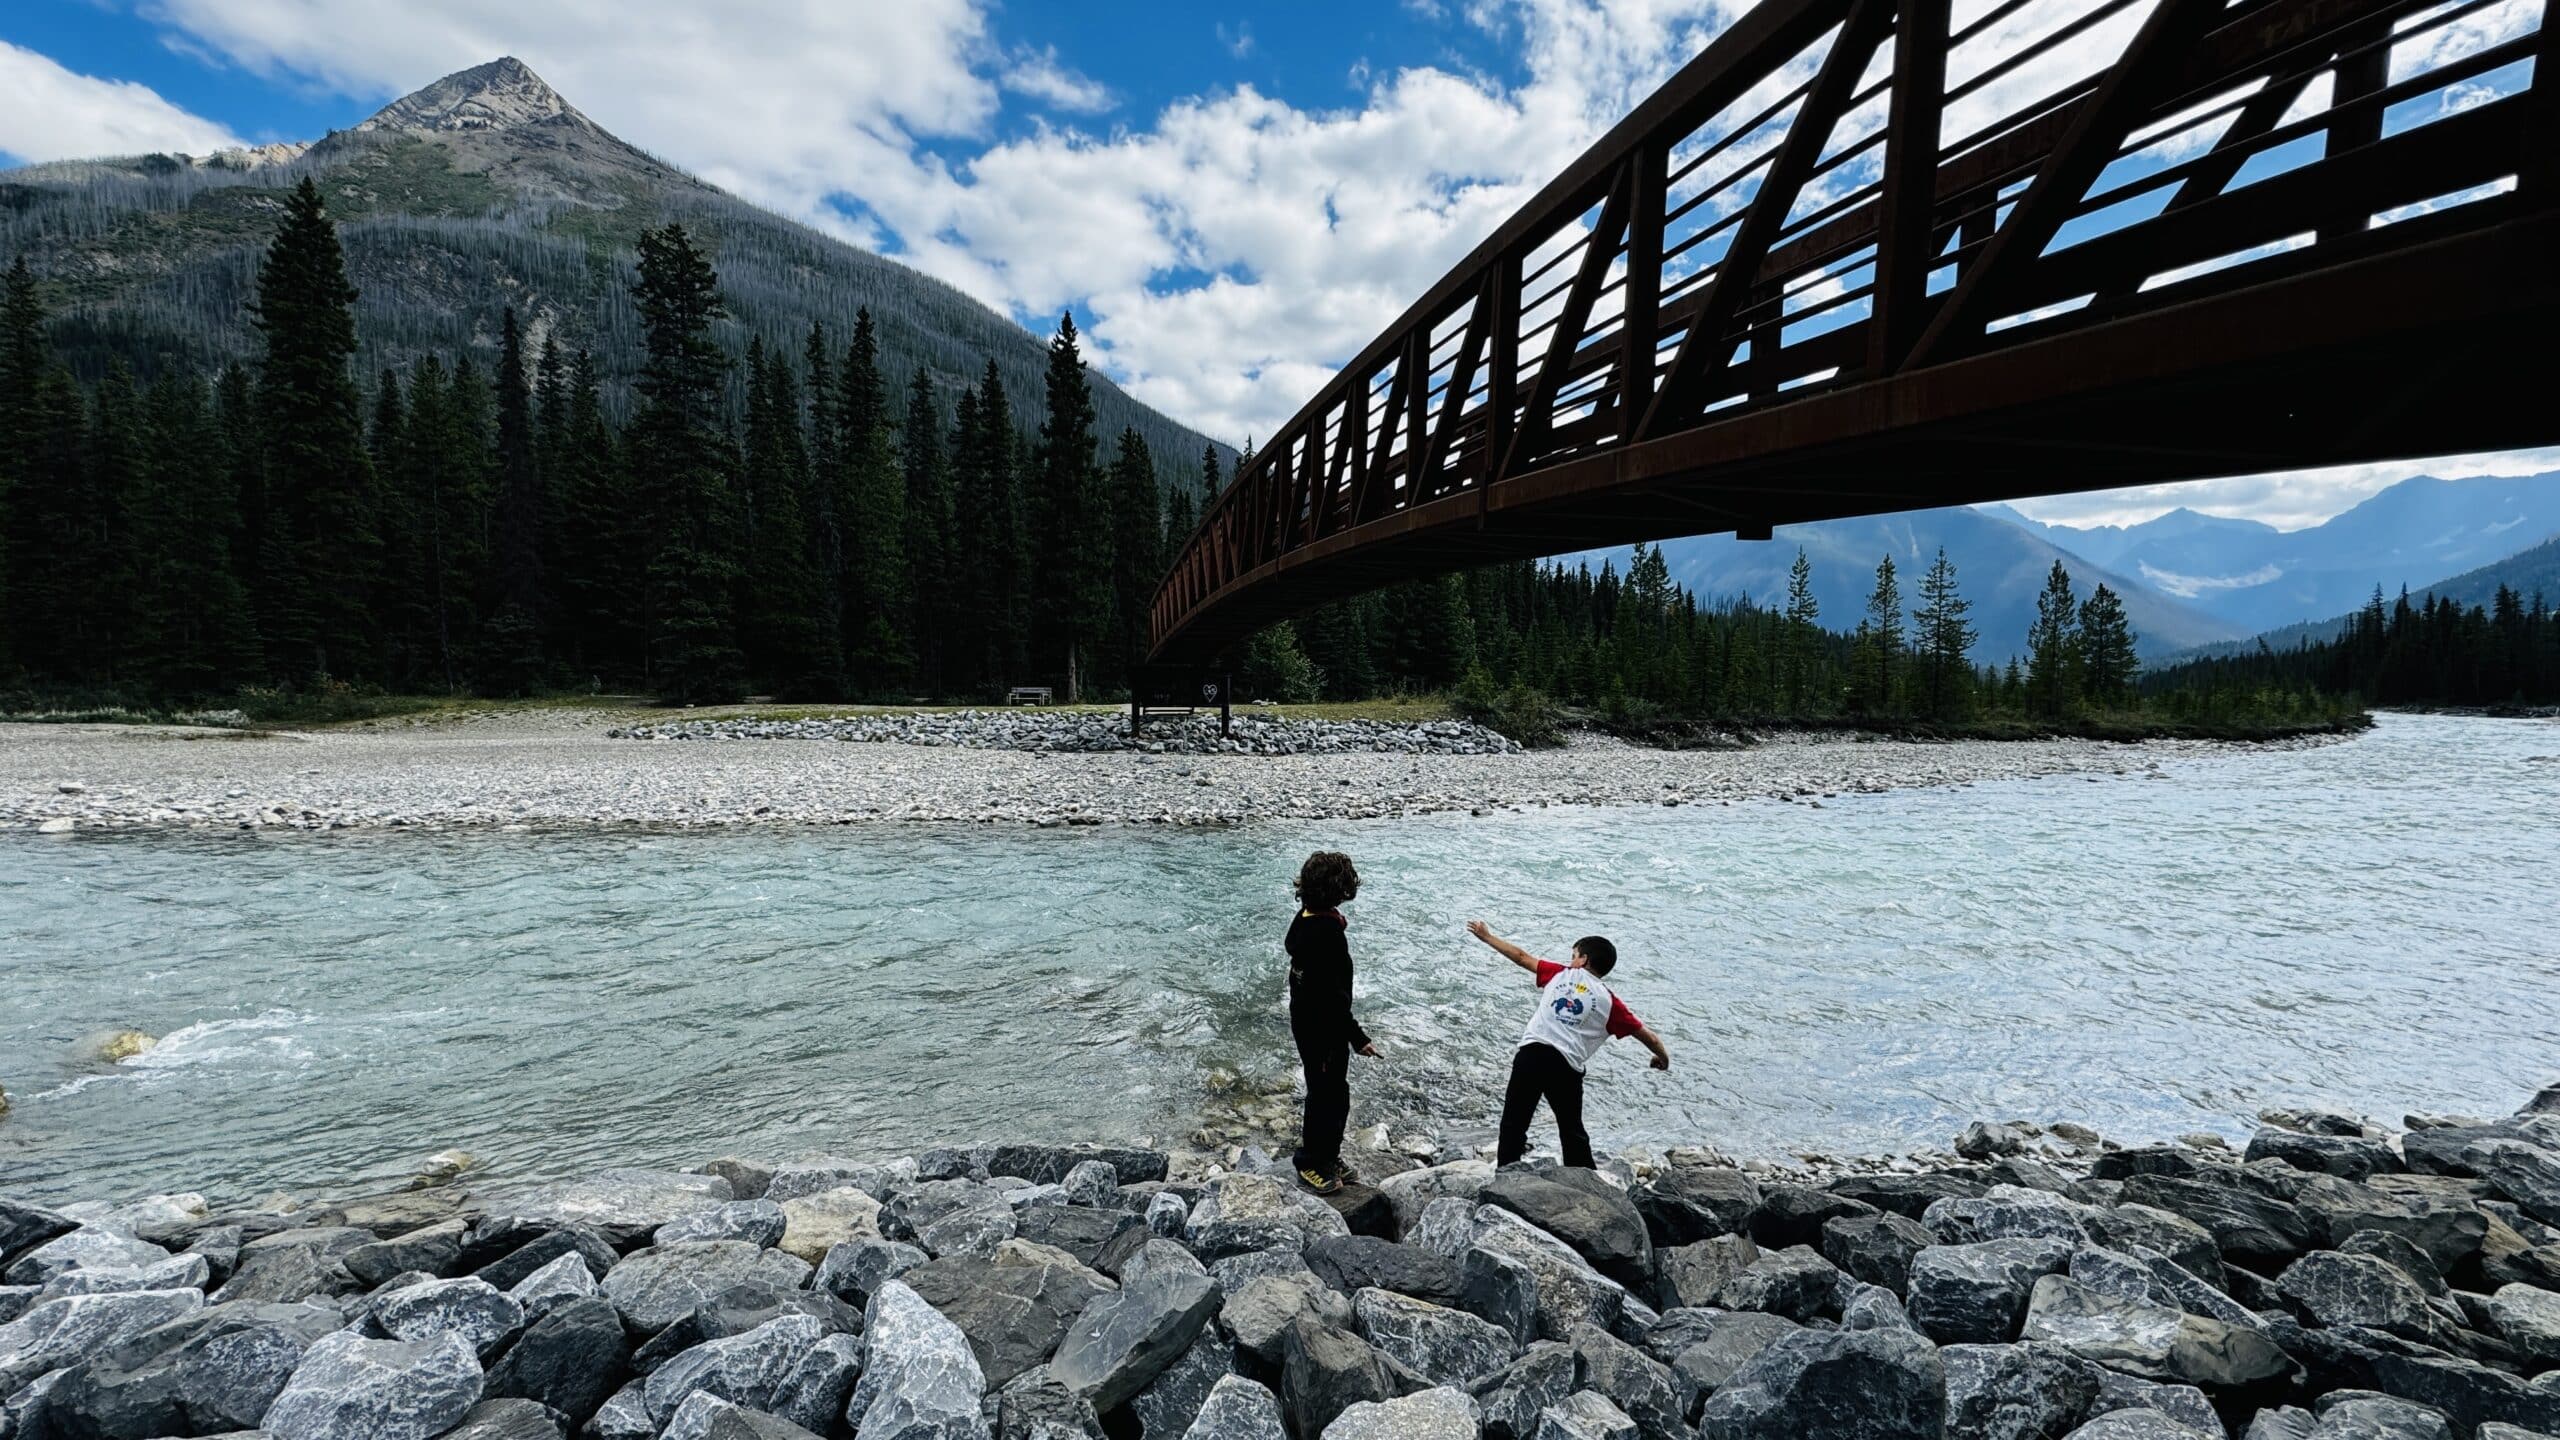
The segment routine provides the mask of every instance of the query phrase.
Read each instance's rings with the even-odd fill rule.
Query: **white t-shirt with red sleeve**
[[[1539,960],[1534,978],[1541,991],[1539,1004],[1522,1036],[1522,1044],[1542,1043],[1558,1051],[1577,1072],[1585,1069],[1589,1060],[1608,1039],[1632,1037],[1644,1023],[1585,969]]]

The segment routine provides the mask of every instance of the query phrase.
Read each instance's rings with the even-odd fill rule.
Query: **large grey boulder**
[[[1837,1217],[1824,1222],[1816,1247],[1834,1265],[1859,1281],[1886,1289],[1899,1296],[1906,1293],[1911,1263],[1919,1252],[1938,1243],[1933,1233],[1917,1221],[1889,1212]]]
[[[0,1266],[5,1266],[17,1256],[80,1228],[80,1223],[71,1217],[44,1207],[0,1197]]]
[[[2156,1175],[2137,1175],[2125,1181],[2124,1201],[2176,1213],[2212,1233],[2225,1259],[2268,1269],[2285,1265],[2311,1247],[2316,1237],[2299,1210],[2290,1203],[2230,1183]]]
[[[2038,1344],[1951,1344],[1939,1350],[1946,1377],[1947,1431],[1950,1440],[2044,1440],[2067,1433],[2095,1411],[2102,1389],[2102,1369],[2064,1349]]]
[[[526,1237],[526,1227],[510,1221],[491,1226],[484,1224],[466,1236],[462,1265],[480,1279],[502,1290],[509,1290],[563,1258],[575,1255],[597,1281],[609,1273],[622,1258],[601,1232],[586,1227],[567,1226],[544,1230]],[[473,1263],[489,1249],[503,1247],[503,1253]]]
[[[1487,1204],[1477,1209],[1475,1246],[1461,1262],[1464,1309],[1504,1324],[1502,1315],[1487,1313],[1478,1303],[1508,1271],[1489,1260],[1479,1260],[1475,1252],[1511,1262],[1533,1283],[1530,1297],[1535,1309],[1535,1338],[1565,1340],[1579,1324],[1592,1324],[1614,1330],[1628,1298],[1624,1286],[1597,1271],[1575,1249],[1510,1212]]]
[[[1572,1338],[1576,1388],[1597,1391],[1636,1423],[1647,1440],[1687,1440],[1688,1426],[1684,1396],[1671,1368],[1605,1331],[1587,1325],[1577,1330]]]
[[[1285,1341],[1282,1392],[1293,1431],[1300,1436],[1319,1436],[1344,1410],[1357,1403],[1385,1401],[1397,1393],[1383,1360],[1367,1343],[1354,1334],[1323,1325],[1303,1315],[1293,1321]]]
[[[1796,1246],[1780,1250],[1763,1250],[1756,1261],[1735,1275],[1719,1292],[1714,1303],[1724,1308],[1778,1314],[1799,1322],[1838,1313],[1848,1278],[1810,1246]]]
[[[901,1281],[885,1282],[865,1314],[865,1368],[844,1412],[844,1423],[867,1440],[988,1440],[982,1402],[985,1391],[983,1374],[964,1334]]]
[[[68,1296],[36,1305],[18,1319],[0,1327],[0,1397],[7,1397],[47,1373],[89,1358],[126,1339],[193,1314],[205,1307],[205,1297],[194,1289]]]
[[[2098,1209],[2040,1189],[1996,1184],[1980,1196],[1948,1198],[1933,1202],[1922,1214],[1922,1223],[1944,1244],[1966,1244],[2005,1239],[2059,1239],[2079,1241],[2095,1239]]]
[[[1324,1326],[1347,1330],[1354,1322],[1350,1299],[1315,1279],[1311,1272],[1301,1274],[1257,1277],[1224,1295],[1218,1317],[1218,1329],[1242,1352],[1275,1371],[1284,1361],[1286,1333],[1294,1320],[1303,1313]]]
[[[915,1231],[915,1242],[936,1257],[967,1256],[990,1257],[999,1246],[1019,1234],[1019,1215],[997,1192],[987,1191],[981,1202],[955,1207]],[[820,1258],[839,1239],[831,1232],[816,1249]],[[793,1248],[794,1240],[786,1237],[785,1248]]]
[[[2364,1326],[2444,1349],[2458,1345],[2458,1327],[2438,1312],[2422,1289],[2393,1265],[2368,1256],[2326,1251],[2308,1253],[2288,1267],[2276,1281],[2276,1291],[2286,1304],[2311,1323],[2327,1327]]]
[[[1100,1273],[1116,1276],[1122,1261],[1155,1235],[1144,1220],[1126,1212],[1059,1205],[1036,1207],[1016,1215],[1016,1238],[1060,1249]]]
[[[141,1440],[145,1437],[216,1434],[255,1427],[310,1345],[338,1328],[335,1311],[313,1306],[235,1306],[207,1308],[126,1337],[62,1372],[46,1400],[47,1428],[54,1440]]]
[[[1164,1440],[1186,1432],[1218,1381],[1236,1374],[1236,1348],[1212,1326],[1203,1326],[1189,1347],[1129,1402],[1128,1411],[1137,1419],[1143,1440]]]
[[[1818,1244],[1823,1227],[1834,1220],[1869,1217],[1882,1213],[1872,1206],[1833,1191],[1795,1184],[1764,1185],[1764,1201],[1749,1217],[1745,1228],[1754,1240],[1764,1248],[1779,1249],[1797,1245],[1812,1246]]]
[[[1350,1234],[1348,1223],[1333,1208],[1272,1176],[1233,1172],[1212,1182],[1189,1213],[1184,1240],[1203,1260],[1215,1260],[1248,1252],[1278,1248],[1302,1251],[1311,1239]]]
[[[1101,1419],[1085,1396],[1077,1394],[1047,1374],[1044,1368],[1024,1373],[1002,1389],[996,1398],[995,1440],[1107,1440]]]
[[[1780,1338],[1800,1332],[1804,1327],[1783,1317],[1752,1312],[1715,1312],[1711,1325],[1677,1354],[1672,1364],[1675,1382],[1683,1388],[1685,1412],[1694,1415],[1699,1402],[1708,1394],[1725,1386],[1747,1365]]]
[[[537,1270],[504,1293],[519,1306],[528,1322],[539,1318],[562,1305],[593,1295],[597,1288],[595,1279],[582,1256],[563,1255]]]
[[[64,1272],[86,1268],[140,1268],[167,1261],[171,1251],[127,1234],[95,1226],[78,1225],[20,1251],[10,1262],[4,1277],[9,1284],[42,1286]],[[29,1220],[26,1234],[46,1227]]]
[[[1682,1246],[1741,1231],[1766,1197],[1757,1182],[1740,1170],[1727,1167],[1672,1166],[1637,1186],[1631,1197],[1657,1246]]]
[[[483,1198],[489,1215],[549,1226],[584,1226],[604,1234],[617,1245],[634,1244],[674,1219],[727,1204],[736,1198],[730,1183],[720,1176],[628,1168],[606,1171],[596,1176],[496,1192]]]
[[[418,1272],[442,1278],[453,1275],[460,1266],[469,1221],[453,1218],[350,1249],[340,1259],[350,1274],[365,1286],[377,1286],[396,1274]]]
[[[1513,1213],[1536,1228],[1565,1242],[1595,1269],[1624,1286],[1642,1287],[1650,1281],[1652,1246],[1649,1231],[1632,1198],[1594,1171],[1563,1167],[1541,1173],[1517,1166],[1499,1172],[1481,1193],[1482,1203]]]
[[[2498,1335],[2536,1372],[2560,1367],[2560,1295],[2546,1289],[2519,1284],[2504,1285],[2487,1301],[2487,1310],[2497,1327]]]
[[[1424,1212],[1434,1201],[1453,1199],[1466,1202],[1470,1214],[1484,1189],[1495,1178],[1495,1168],[1489,1161],[1463,1160],[1387,1176],[1376,1181],[1376,1188],[1394,1208],[1400,1233],[1411,1238],[1420,1225]]]
[[[1541,1413],[1531,1440],[1637,1440],[1639,1429],[1633,1420],[1598,1393],[1586,1390],[1573,1392]]]
[[[913,1162],[878,1163],[837,1158],[820,1158],[795,1161],[774,1167],[767,1179],[760,1197],[778,1203],[840,1189],[854,1189],[879,1197],[920,1178]]]
[[[342,1261],[350,1252],[377,1242],[371,1231],[354,1227],[316,1227],[284,1230],[243,1244],[230,1277],[212,1297],[217,1303],[293,1303],[317,1295],[347,1294],[360,1286]]]
[[[1366,1288],[1354,1295],[1352,1305],[1357,1331],[1375,1349],[1435,1385],[1464,1385],[1503,1368],[1519,1356],[1520,1344],[1510,1331],[1467,1312],[1380,1289]]]
[[[1323,1440],[1478,1440],[1480,1421],[1476,1405],[1464,1391],[1444,1386],[1389,1400],[1374,1402],[1356,1402],[1349,1406],[1322,1432]]]
[[[1070,1328],[1049,1364],[1055,1378],[1091,1398],[1097,1409],[1106,1412],[1128,1402],[1187,1349],[1219,1307],[1220,1292],[1216,1283],[1202,1276],[1165,1267],[1091,1300]]]
[[[975,1170],[989,1177],[1014,1177],[1035,1185],[1060,1183],[1077,1165],[1095,1160],[1109,1165],[1123,1185],[1161,1182],[1167,1178],[1170,1159],[1164,1152],[1137,1147],[1085,1144],[1062,1146],[1031,1144],[997,1144],[984,1147],[972,1156]]]
[[[1654,1257],[1655,1272],[1648,1296],[1656,1306],[1666,1310],[1711,1305],[1728,1281],[1758,1262],[1761,1253],[1756,1244],[1744,1235],[1726,1235],[1682,1245],[1657,1248]]]
[[[1945,1375],[1936,1348],[1917,1333],[1893,1328],[1852,1332],[1803,1331],[1777,1339],[1704,1403],[1698,1432],[1706,1440],[1940,1440],[1945,1424]]]
[[[1460,1308],[1501,1327],[1526,1344],[1550,1327],[1541,1315],[1541,1288],[1536,1274],[1525,1259],[1483,1247],[1469,1249],[1462,1258]],[[1569,1334],[1570,1322],[1561,1326]],[[1621,1314],[1625,1301],[1617,1302]]]
[[[1931,1247],[1917,1254],[1908,1277],[1907,1306],[1911,1319],[1921,1332],[1942,1344],[1999,1344],[2015,1339],[2026,1314],[2029,1295],[2040,1278],[2064,1270],[2074,1250],[2073,1242],[2052,1238],[2015,1238]]]
[[[537,1402],[516,1397],[482,1401],[468,1412],[460,1425],[445,1434],[442,1440],[567,1440],[569,1429],[559,1413]]]
[[[2139,1204],[2120,1204],[2101,1211],[2092,1220],[2101,1244],[2123,1252],[2141,1248],[2158,1252],[2209,1283],[2220,1284],[2222,1276],[2221,1252],[2211,1232],[2174,1213]]]
[[[1237,1376],[1227,1376],[1216,1382],[1181,1440],[1288,1440],[1278,1399],[1267,1388]]]
[[[2192,1428],[2164,1413],[2155,1410],[2136,1408],[2101,1415],[2071,1432],[2067,1440],[2218,1440],[2217,1432]]]
[[[1470,1388],[1482,1416],[1486,1440],[1527,1440],[1537,1429],[1541,1413],[1574,1391],[1576,1364],[1571,1347],[1560,1342],[1537,1341],[1505,1368],[1476,1381]]]
[[[634,1381],[611,1395],[580,1431],[581,1440],[655,1440],[657,1428],[651,1421],[645,1406],[642,1382]]]
[[[2463,1161],[2528,1215],[2546,1225],[2560,1226],[2560,1143],[2551,1148],[2515,1140],[2492,1140],[2467,1146],[2462,1153]]]
[[[1181,1194],[1165,1191],[1151,1196],[1143,1213],[1150,1233],[1160,1238],[1179,1239],[1187,1226],[1189,1215],[1189,1203]]]
[[[866,1191],[847,1186],[778,1201],[785,1228],[775,1247],[815,1266],[838,1245],[882,1237],[883,1206]],[[982,1204],[1001,1211],[1002,1203],[988,1193]]]
[[[1849,1176],[1833,1181],[1827,1187],[1831,1192],[1912,1220],[1921,1220],[1930,1205],[1941,1199],[1980,1198],[1990,1189],[1984,1181],[1943,1172],[1924,1172],[1915,1174],[1882,1174]]]
[[[1120,1199],[1121,1179],[1115,1167],[1103,1160],[1081,1160],[1070,1166],[1058,1182],[1064,1191],[1067,1203],[1092,1207],[1117,1208]]]
[[[921,1248],[902,1242],[873,1238],[843,1242],[831,1248],[818,1266],[810,1283],[814,1289],[824,1291],[858,1307],[867,1305],[872,1294],[887,1281],[899,1277],[932,1259]]]
[[[2265,1322],[2255,1313],[2158,1252],[2137,1246],[2129,1253],[2087,1245],[2073,1252],[2067,1272],[2073,1279],[2110,1295],[2168,1307],[2214,1319],[2244,1329],[2265,1329]]]
[[[742,1334],[711,1341],[674,1356],[648,1376],[642,1395],[653,1420],[664,1429],[690,1397],[703,1392],[747,1408],[779,1415],[807,1428],[827,1429],[846,1402],[860,1366],[861,1343],[849,1335],[830,1332],[822,1321],[808,1315],[789,1315]]]
[[[488,1372],[485,1391],[489,1396],[534,1399],[566,1415],[574,1426],[586,1423],[629,1375],[630,1347],[618,1313],[606,1299],[591,1297],[566,1303],[537,1320]]]
[[[2096,1416],[2128,1409],[2149,1409],[2158,1411],[2178,1422],[2212,1434],[2224,1428],[2218,1414],[2202,1391],[2192,1385],[2174,1385],[2146,1380],[2101,1367],[2099,1395],[2088,1412]]]
[[[1000,1389],[1025,1372],[1044,1364],[1091,1301],[1114,1288],[1097,1274],[1072,1264],[1027,1265],[957,1257],[933,1261],[904,1272],[900,1279],[965,1333],[989,1387]]]
[[[783,1289],[799,1288],[810,1274],[810,1266],[794,1257],[737,1240],[684,1242],[641,1250],[625,1258],[606,1276],[600,1288],[635,1334],[654,1335],[729,1289],[746,1284],[761,1284]]]
[[[86,1268],[65,1271],[44,1284],[31,1299],[31,1305],[70,1295],[114,1293],[156,1290],[208,1288],[211,1278],[211,1266],[204,1256],[183,1253],[147,1266]]]
[[[781,1203],[761,1198],[734,1201],[684,1215],[659,1226],[652,1236],[652,1244],[658,1245],[705,1240],[742,1240],[768,1249],[780,1244],[789,1223]]]
[[[2399,1155],[2384,1141],[2353,1135],[2311,1134],[2270,1126],[2255,1133],[2244,1153],[2244,1161],[2254,1163],[2265,1160],[2278,1161],[2299,1170],[2361,1181],[2377,1173],[2397,1172],[2407,1168]]]
[[[467,1278],[430,1281],[402,1288],[381,1299],[372,1311],[375,1321],[391,1339],[422,1342],[446,1333],[458,1334],[474,1347],[475,1354],[484,1360],[521,1329],[526,1320],[520,1303],[479,1279]]]
[[[2210,1387],[2240,1386],[2282,1375],[2294,1368],[2285,1353],[2268,1335],[2164,1306],[2104,1293],[2063,1275],[2049,1275],[2036,1281],[2022,1334],[2025,1339],[2057,1345],[2095,1363],[2149,1379]]]
[[[1309,1243],[1302,1254],[1311,1273],[1347,1296],[1370,1287],[1446,1305],[1459,1300],[1461,1275],[1458,1261],[1430,1251],[1369,1236],[1326,1237]]]
[[[263,1418],[260,1428],[278,1440],[428,1440],[456,1426],[482,1397],[484,1375],[468,1341],[448,1332],[428,1341],[367,1340],[351,1332],[337,1332],[312,1344]]]

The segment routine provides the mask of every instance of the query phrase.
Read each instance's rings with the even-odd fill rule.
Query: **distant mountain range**
[[[164,154],[37,165],[0,173],[0,256],[26,255],[53,314],[55,348],[91,379],[119,357],[147,376],[169,366],[211,366],[254,353],[249,309],[257,260],[272,235],[285,191],[307,174],[324,190],[358,287],[359,365],[401,368],[424,353],[495,355],[501,307],[514,305],[533,340],[594,349],[613,397],[636,370],[640,331],[626,292],[640,231],[679,220],[710,250],[731,315],[719,337],[736,354],[753,335],[797,358],[812,320],[824,322],[840,355],[858,308],[872,310],[892,384],[921,368],[947,393],[974,382],[992,357],[1022,419],[1037,421],[1045,340],[948,285],[734,198],[604,131],[516,59],[502,59],[446,77],[319,141],[197,157]],[[1127,425],[1138,428],[1163,466],[1194,472],[1206,440],[1095,376],[1094,391],[1105,443]]]
[[[2485,566],[2409,591],[2413,604],[2440,595],[2466,607],[2489,608],[2502,585],[2528,604],[2539,594],[2548,605],[2560,607],[2560,536]],[[2363,602],[2335,616],[2280,627],[2244,641],[2223,643],[2201,648],[2199,654],[2229,653],[2261,642],[2281,651],[2306,641],[2326,640],[2338,636]],[[2385,587],[2386,603],[2397,603],[2396,589]]]
[[[1807,552],[1825,624],[1848,629],[1860,617],[1880,558],[1893,556],[1908,604],[1916,604],[1916,583],[1942,546],[1956,565],[1981,635],[1974,657],[1995,662],[2023,651],[2036,599],[2056,558],[2070,571],[2081,594],[2102,582],[2123,596],[2146,659],[2235,644],[2289,626],[2304,634],[2357,608],[2379,583],[2389,593],[2432,586],[2471,603],[2485,603],[2500,579],[2529,595],[2536,581],[2560,603],[2560,578],[2548,577],[2558,545],[2518,554],[2560,532],[2560,473],[2532,477],[2404,480],[2319,526],[2293,531],[2181,509],[2134,526],[2079,528],[2038,523],[2006,505],[1932,510],[1780,528],[1772,543],[1707,535],[1667,541],[1663,549],[1674,578],[1705,599],[1746,598],[1766,606],[1782,603],[1795,551]]]
[[[2259,522],[2207,516],[2183,508],[2135,526],[2080,529],[2039,524],[2004,506],[1993,511],[2074,554],[2132,577],[2249,635],[2352,611],[2379,584],[2388,592],[2426,585],[2509,556],[2560,532],[2560,473],[2526,477],[2447,480],[2423,476],[2400,482],[2318,526],[2284,533]]]

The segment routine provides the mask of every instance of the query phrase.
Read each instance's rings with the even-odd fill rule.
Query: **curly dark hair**
[[[1320,851],[1311,854],[1303,864],[1295,885],[1296,894],[1306,908],[1313,911],[1331,910],[1356,897],[1361,881],[1350,857],[1342,852]]]

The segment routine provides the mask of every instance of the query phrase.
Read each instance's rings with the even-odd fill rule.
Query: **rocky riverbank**
[[[506,711],[439,721],[264,734],[117,725],[0,725],[0,828],[52,830],[623,826],[681,827],[918,822],[1057,826],[1106,823],[1217,825],[1262,819],[1348,819],[1560,805],[1717,804],[1762,800],[1823,802],[1843,795],[2064,774],[2141,777],[2166,765],[2234,748],[2210,741],[2126,744],[2081,740],[1930,743],[1787,734],[1744,749],[1663,751],[1586,737],[1561,750],[1525,752],[1473,725],[1240,720],[1233,749],[1205,722],[1149,732],[1132,750],[1112,717],[1064,715],[963,718],[917,714],[839,721],[689,721],[580,709]]]
[[[56,1208],[0,1202],[0,1440],[123,1440],[245,1432],[278,1440],[807,1440],[1477,1440],[2528,1440],[2560,1429],[2560,1087],[2504,1120],[2418,1115],[2392,1126],[2323,1111],[2272,1112],[2241,1155],[2210,1138],[2122,1146],[2071,1124],[1976,1123],[1945,1153],[1823,1171],[1732,1166],[1707,1147],[1614,1156],[1598,1171],[1492,1164],[1419,1137],[1366,1137],[1359,1182],[1327,1201],[1305,1195],[1252,1151],[1209,1157],[1111,1146],[985,1145],[885,1159],[714,1160],[686,1172],[627,1170],[545,1186],[479,1182],[452,1156],[412,1189],[319,1205],[215,1211],[194,1195]]]

